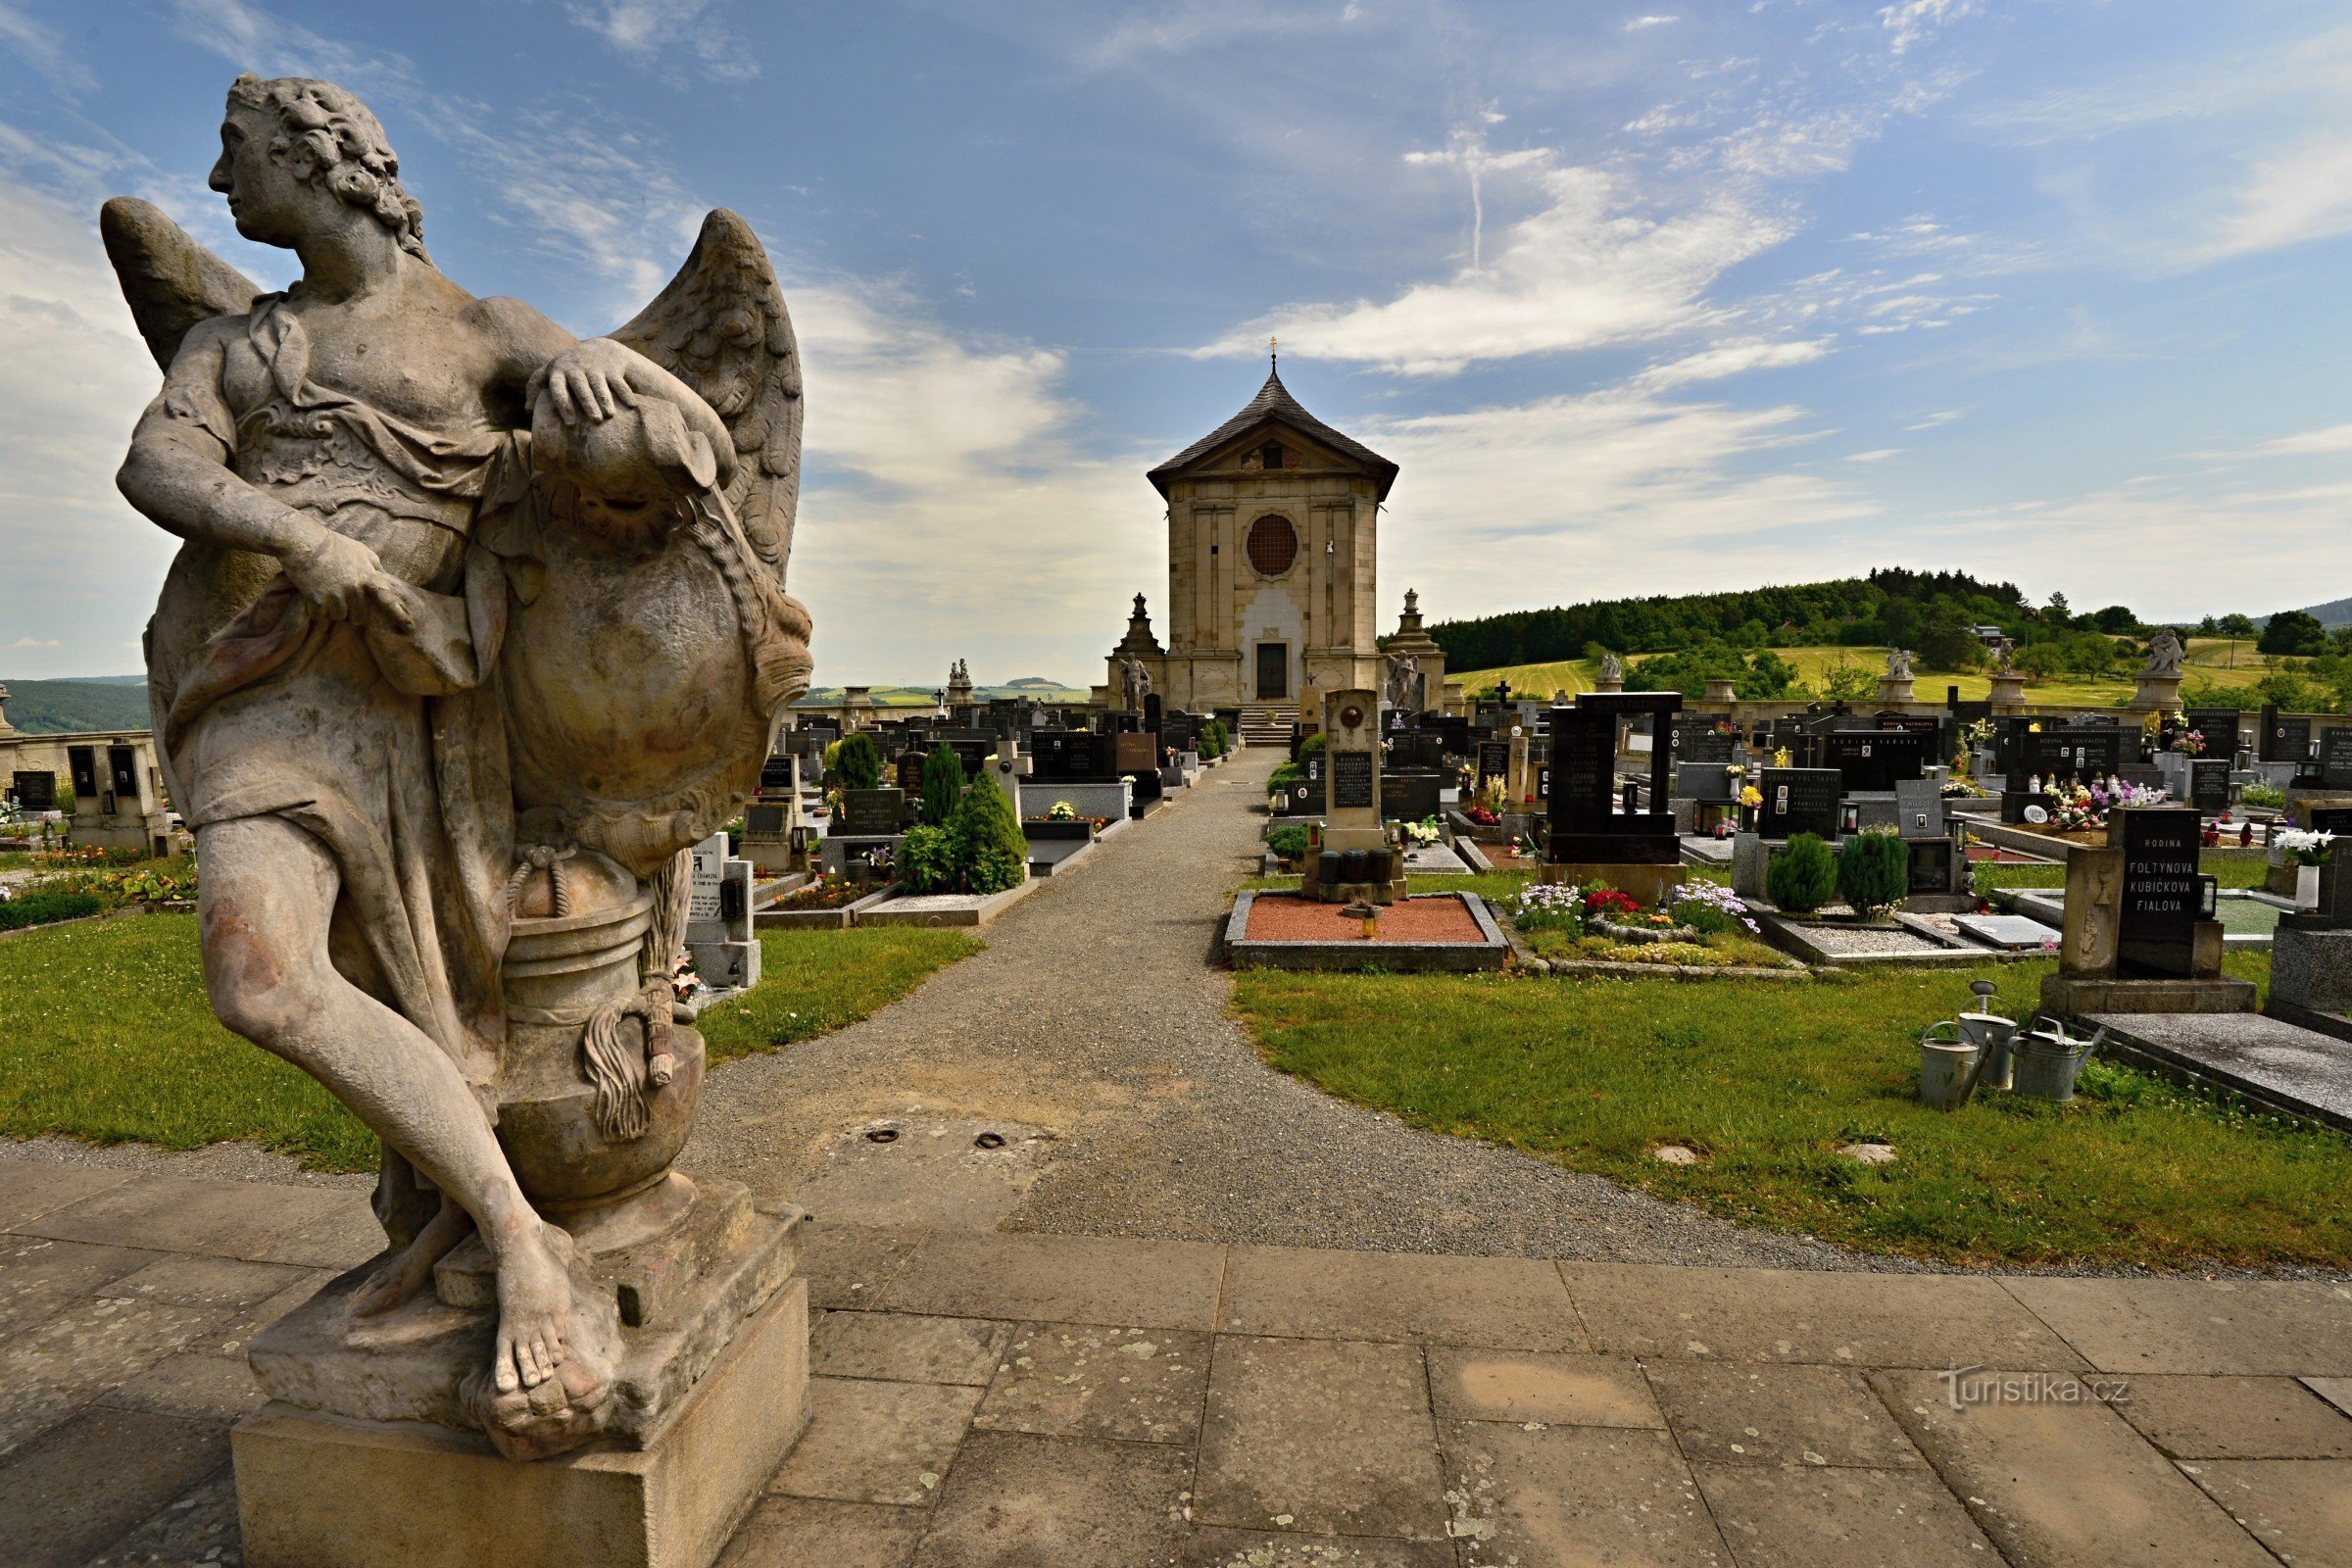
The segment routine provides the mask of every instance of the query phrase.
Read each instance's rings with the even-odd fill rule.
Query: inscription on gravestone
[[[720,914],[720,893],[727,849],[726,836],[721,832],[696,844],[692,850],[692,865],[688,916],[690,921],[716,921]]]
[[[2330,789],[2352,789],[2352,729],[2339,728],[2326,732],[2322,738],[2320,755],[2324,786]]]
[[[2265,727],[2262,757],[2264,760],[2300,762],[2309,756],[2311,723],[2307,716],[2289,718],[2273,716]]]
[[[1570,710],[1554,711],[1551,720],[1554,759],[1548,768],[1546,795],[1553,831],[1570,833],[1604,833],[1610,830],[1614,721],[1602,715]]]
[[[1478,747],[1478,777],[1482,783],[1491,778],[1506,778],[1508,772],[1510,748],[1508,741],[1482,741]]]
[[[2238,747],[2240,713],[2237,710],[2215,709],[2192,709],[2185,711],[2183,717],[2187,728],[2203,735],[2205,745],[2204,756],[2229,761]]]
[[[2199,893],[2200,818],[2192,808],[2138,808],[2115,811],[2113,821],[2121,824],[2124,855],[2119,914],[2119,973],[2128,977],[2185,976],[2191,973]]]
[[[50,771],[19,771],[14,774],[14,790],[20,808],[31,811],[49,811],[57,808],[56,774]]]
[[[1369,751],[1352,750],[1330,753],[1330,797],[1333,809],[1371,809],[1378,806],[1375,794],[1373,759]]]
[[[896,835],[900,830],[905,812],[905,792],[898,789],[845,790],[841,830],[845,836],[874,837]]]
[[[1933,738],[1905,730],[1841,730],[1825,737],[1824,761],[1840,772],[1848,791],[1890,792],[1900,780],[1920,778],[1933,745]]]
[[[1842,776],[1835,769],[1791,768],[1767,768],[1762,770],[1759,788],[1764,800],[1759,813],[1758,832],[1767,839],[1786,839],[1800,833],[1813,833],[1826,839],[1836,837],[1843,789]]]
[[[2189,765],[2191,803],[2201,814],[2217,814],[2229,808],[2230,804],[2230,761],[2225,759],[2194,759]]]

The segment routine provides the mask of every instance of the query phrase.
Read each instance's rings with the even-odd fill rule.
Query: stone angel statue
[[[296,252],[303,276],[283,293],[264,293],[143,201],[108,202],[101,234],[165,384],[138,422],[118,483],[132,506],[181,541],[145,638],[159,757],[200,851],[202,954],[209,998],[226,1026],[316,1076],[381,1140],[377,1209],[390,1245],[372,1271],[331,1284],[253,1351],[271,1396],[338,1414],[483,1428],[511,1457],[532,1457],[656,1422],[698,1371],[615,1308],[615,1280],[696,1226],[740,1250],[764,1245],[741,1189],[668,1169],[690,1127],[703,1065],[700,1037],[673,1019],[669,991],[685,920],[687,848],[727,820],[753,790],[782,710],[808,684],[808,617],[783,591],[800,470],[801,368],[785,305],[760,241],[734,214],[713,211],[676,279],[612,335],[578,341],[525,303],[472,296],[434,266],[385,130],[355,95],[321,80],[242,76],[231,86],[211,179],[246,238]],[[716,1341],[759,1300],[702,1292],[687,1272],[663,1298],[687,1344]],[[484,1314],[480,1336],[434,1340],[417,1315],[434,1299]],[[383,1357],[367,1377],[332,1373],[357,1351]]]
[[[1913,656],[1911,651],[1897,647],[1889,649],[1886,678],[1898,681],[1913,679],[1912,662]]]
[[[1996,663],[1996,673],[2002,676],[2009,676],[2015,673],[2014,665],[2015,644],[2010,638],[2003,636],[1996,640],[1995,646]]]
[[[1391,709],[1418,712],[1422,708],[1423,684],[1417,658],[1410,654],[1387,654],[1383,697]]]
[[[2177,632],[2171,626],[2157,628],[2150,640],[2148,661],[2141,674],[2153,676],[2170,676],[2182,674],[2185,656],[2183,646]]]
[[[1141,714],[1146,711],[1146,699],[1153,688],[1149,671],[1141,660],[1131,655],[1121,656],[1118,664],[1120,681],[1122,711]]]
[[[1599,680],[1608,683],[1622,683],[1624,676],[1624,666],[1622,659],[1616,653],[1604,651],[1599,662]]]

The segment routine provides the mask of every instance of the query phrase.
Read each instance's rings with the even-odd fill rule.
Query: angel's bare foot
[[[553,1377],[564,1358],[571,1304],[570,1277],[558,1249],[564,1246],[535,1217],[499,1246],[497,1276],[500,1315],[493,1365],[496,1389],[503,1394],[538,1387]]]
[[[405,1249],[369,1280],[353,1300],[352,1314],[363,1317],[389,1311],[419,1294],[430,1281],[435,1263],[463,1241],[474,1226],[471,1216],[445,1196],[439,1210]]]

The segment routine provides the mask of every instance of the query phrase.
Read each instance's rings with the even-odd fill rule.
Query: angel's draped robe
[[[497,1054],[505,1029],[497,969],[509,927],[504,883],[513,862],[513,808],[497,695],[482,683],[496,656],[508,609],[503,565],[479,541],[528,495],[527,435],[489,428],[429,431],[309,379],[309,336],[279,296],[265,296],[215,355],[175,363],[154,412],[211,439],[228,469],[278,502],[374,550],[418,617],[414,633],[322,618],[270,561],[190,540],[174,562],[147,638],[152,702],[172,793],[190,828],[270,814],[297,824],[330,851],[342,879],[328,941],[337,971],[416,1024],[457,1062],[487,1111],[494,1113]]]

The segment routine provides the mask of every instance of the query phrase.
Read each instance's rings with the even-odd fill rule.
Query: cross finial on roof
[[[1270,370],[1278,370],[1278,337],[1274,335],[1269,335]]]

